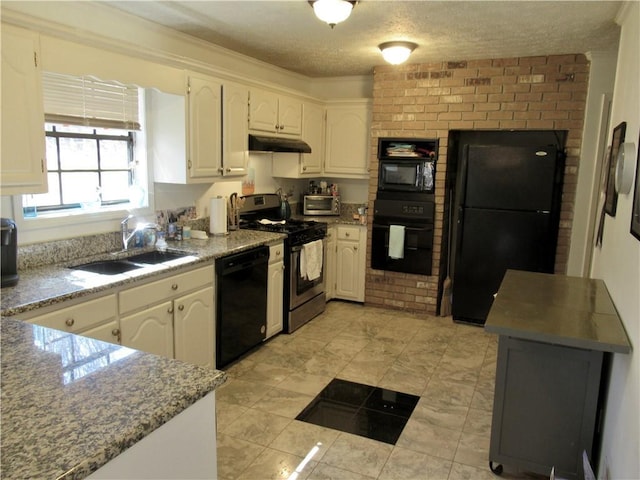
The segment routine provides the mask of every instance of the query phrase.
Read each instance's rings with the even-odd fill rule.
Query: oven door
[[[371,268],[381,270],[428,275],[431,275],[433,248],[433,224],[417,225],[405,225],[404,257],[399,259],[393,259],[388,256],[390,224],[374,223],[372,227]]]
[[[295,246],[291,248],[290,290],[290,310],[292,310],[320,294],[324,293],[324,260],[322,263],[322,269],[319,277],[313,280],[303,277],[300,272],[300,257],[303,246]],[[323,250],[323,260],[326,255],[326,239],[322,240]]]

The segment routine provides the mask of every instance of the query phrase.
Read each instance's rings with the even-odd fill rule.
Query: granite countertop
[[[90,257],[79,258],[72,261],[18,271],[20,278],[17,286],[1,288],[0,313],[5,316],[11,316],[71,299],[121,286],[129,285],[137,281],[168,273],[192,265],[204,264],[220,257],[240,252],[257,246],[271,244],[286,238],[283,234],[246,230],[239,230],[224,236],[213,236],[205,240],[192,239],[168,243],[168,249],[191,253],[186,257],[163,264],[159,264],[115,275],[105,275],[66,268],[70,266],[100,260],[123,257],[126,253],[94,255]],[[133,249],[128,253],[133,254],[145,251],[141,249]]]
[[[507,270],[485,323],[485,329],[489,332],[518,338],[579,348],[610,352],[627,353],[631,352],[631,345],[621,320],[610,297],[605,284],[602,280],[513,270]]]
[[[3,478],[79,479],[85,477],[222,384],[226,379],[226,374],[116,345],[6,318],[1,319],[1,395],[2,417],[1,443],[2,447],[1,469]]]

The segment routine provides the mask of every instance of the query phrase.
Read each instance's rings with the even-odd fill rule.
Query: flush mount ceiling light
[[[418,45],[414,43],[405,41],[394,41],[390,42],[386,42],[379,45],[379,48],[385,60],[386,61],[391,64],[396,65],[403,63],[408,59],[411,53]]]
[[[357,1],[337,0],[309,0],[309,4],[313,7],[316,16],[321,20],[325,22],[334,28],[336,24],[344,21],[349,17],[354,6],[358,3]]]

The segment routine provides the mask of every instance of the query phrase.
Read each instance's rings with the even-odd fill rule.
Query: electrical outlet
[[[416,285],[416,288],[425,288],[427,287],[427,283],[423,281],[418,281]]]

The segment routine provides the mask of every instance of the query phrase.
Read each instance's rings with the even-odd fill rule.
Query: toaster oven
[[[337,216],[340,215],[340,196],[334,195],[303,195],[303,215],[333,215]]]

